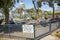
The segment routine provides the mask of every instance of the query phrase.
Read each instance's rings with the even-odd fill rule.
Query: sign
[[[23,28],[23,32],[26,33],[34,33],[34,29],[33,25],[24,25],[22,26]]]

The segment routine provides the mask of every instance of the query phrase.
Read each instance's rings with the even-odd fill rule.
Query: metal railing
[[[55,31],[56,29],[60,28],[59,25],[60,25],[60,22],[51,23],[51,22],[47,23],[48,25],[46,27],[41,26],[41,28],[43,27],[43,29],[39,29],[40,31],[39,31],[41,34],[38,35],[38,36],[36,36],[37,32],[35,31],[36,32],[35,35],[36,37],[35,37],[35,40],[40,40],[42,38],[52,33],[53,31]],[[46,23],[45,23],[46,24]],[[46,29],[45,29],[46,28]],[[42,33],[41,32],[42,32]]]
[[[26,24],[29,25],[33,25],[34,27],[34,38],[32,39],[37,40],[39,40],[44,37],[50,34],[52,34],[50,33],[57,29],[60,28],[59,26],[60,24],[60,22],[57,22],[53,23],[49,22],[48,23],[44,23],[46,26],[44,26],[40,24]],[[0,33],[3,32],[6,34],[10,34],[7,36],[11,37],[12,36],[11,33],[18,32],[22,32],[23,31],[22,28],[23,30],[22,25],[24,24],[3,24],[5,25],[0,25],[1,29],[0,27],[1,31],[0,29],[1,32]],[[17,37],[16,35],[15,37]],[[46,24],[47,24],[48,25],[46,25]]]

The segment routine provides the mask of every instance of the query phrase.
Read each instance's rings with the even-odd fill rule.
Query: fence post
[[[50,21],[49,29],[49,33],[51,33],[51,23]]]
[[[34,26],[34,40],[36,40],[35,35],[35,23]]]
[[[58,22],[58,26],[57,29],[59,29],[60,27],[60,22]]]
[[[8,27],[9,36],[11,39],[10,30],[11,32],[10,26],[9,24]]]

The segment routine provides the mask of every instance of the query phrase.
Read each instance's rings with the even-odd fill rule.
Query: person
[[[46,16],[45,19],[48,19]]]
[[[15,23],[12,18],[10,21],[10,24],[15,24]]]
[[[56,20],[56,14],[53,19]]]
[[[27,21],[29,21],[29,19],[31,18],[27,17]]]
[[[4,29],[3,25],[0,25],[0,31],[1,33]]]
[[[2,23],[4,19],[0,19],[0,25]]]

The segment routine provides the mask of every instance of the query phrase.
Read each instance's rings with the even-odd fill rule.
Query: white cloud
[[[50,8],[47,2],[44,6],[43,1],[42,3],[42,7],[40,9],[43,11],[53,11],[53,8],[51,6]],[[57,5],[57,3],[54,4],[55,10],[56,11],[60,11],[60,6]]]
[[[45,2],[45,5],[43,4],[44,2],[42,2],[42,5],[41,10],[44,11],[51,11],[52,9],[53,8],[49,7],[48,2]]]

